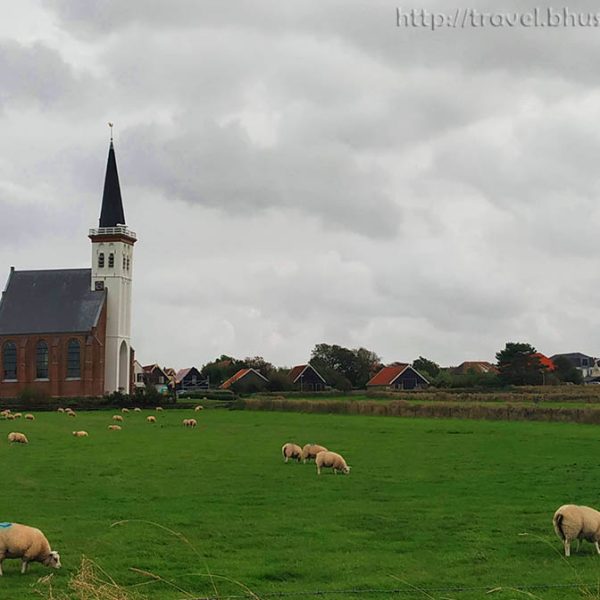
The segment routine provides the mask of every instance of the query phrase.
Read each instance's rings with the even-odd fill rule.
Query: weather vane
[[[108,126],[110,127],[110,141],[113,142],[113,125],[115,125],[111,122],[108,122]]]

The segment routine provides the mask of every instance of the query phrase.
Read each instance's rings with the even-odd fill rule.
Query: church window
[[[105,262],[105,260],[104,253],[99,253],[98,258],[98,268],[104,268]]]
[[[48,379],[48,345],[44,341],[40,341],[37,345],[36,350],[36,379]]]
[[[67,353],[67,378],[80,378],[81,374],[80,341],[73,339],[68,342]]]
[[[129,271],[130,267],[130,261],[129,257],[127,257],[126,266],[127,271]]]
[[[122,267],[124,271],[126,267],[126,258],[124,254],[123,256],[123,265]]]
[[[8,342],[4,344],[2,356],[3,370],[3,379],[8,380],[17,380],[17,351],[16,344],[12,342]]]
[[[108,267],[110,268],[114,268],[114,253],[110,253],[109,255],[108,262]]]

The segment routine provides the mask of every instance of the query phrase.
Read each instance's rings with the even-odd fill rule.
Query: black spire
[[[125,225],[125,220],[116,163],[114,148],[111,134],[111,139],[109,151],[104,187],[101,212],[99,223],[99,227],[114,227],[118,225]]]

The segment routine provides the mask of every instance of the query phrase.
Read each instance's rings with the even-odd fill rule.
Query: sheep
[[[35,416],[33,414],[29,414],[29,413],[25,415],[25,419],[28,420],[35,420]]]
[[[122,422],[123,421],[123,417],[120,415],[113,415],[112,418],[113,422],[114,421]]]
[[[13,419],[18,419],[22,418],[22,413],[18,412],[16,413],[14,413],[13,417],[15,418]]]
[[[349,474],[351,467],[348,466],[342,456],[334,452],[326,451],[321,451],[316,456],[315,460],[318,475],[321,475],[321,468],[332,468],[335,475],[339,471],[345,474]]]
[[[151,415],[146,418],[147,422],[151,423],[155,423],[156,421],[156,417]]]
[[[123,413],[128,413],[129,411],[129,409],[127,408],[122,408],[121,411]]]
[[[287,443],[282,446],[281,450],[284,460],[286,464],[290,458],[298,461],[299,463],[302,459],[302,449],[299,445],[292,443]]]
[[[11,410],[9,409],[4,409],[0,414],[1,416],[6,417],[10,414],[11,414]]]
[[[306,444],[302,450],[302,460],[305,464],[309,459],[315,459],[318,452],[325,451],[329,451],[326,447],[315,444]]]
[[[64,412],[70,417],[76,417],[76,413],[72,410],[70,409],[68,409]]]
[[[183,421],[183,425],[187,427],[195,427],[197,426],[197,422],[196,419],[195,419],[189,418],[191,419],[184,419]]]
[[[163,411],[163,408],[159,406],[158,406],[154,409],[157,411]]]
[[[194,410],[196,412],[203,410],[205,408],[201,405],[199,405],[195,407]]]
[[[57,412],[61,413],[65,413],[65,409],[61,407],[58,407],[57,410]]]
[[[79,430],[81,431],[73,431],[72,434],[73,436],[78,437],[88,437],[88,432],[83,430]]]
[[[136,406],[133,410],[135,411],[133,412],[141,412],[141,408],[137,407]]]
[[[25,434],[24,434],[20,432],[10,432],[8,435],[8,442],[13,443],[17,443],[28,444],[28,440]]]
[[[123,428],[121,426],[117,425],[109,425],[108,428],[108,430],[113,431],[119,431]]]
[[[577,539],[579,548],[579,541],[583,539],[594,543],[598,554],[600,554],[600,512],[592,508],[586,506],[570,505],[562,505],[555,513],[553,517],[553,525],[557,536],[563,541],[566,558],[570,556],[570,545],[572,541]]]
[[[2,567],[2,563],[5,558],[21,558],[22,562],[21,571],[23,575],[27,569],[28,563],[32,561],[39,562],[46,566],[57,569],[61,567],[60,556],[58,552],[52,551],[47,539],[39,529],[16,523],[0,523],[0,576],[3,576]]]
[[[6,415],[6,419],[9,420],[15,420],[15,415],[10,413]]]

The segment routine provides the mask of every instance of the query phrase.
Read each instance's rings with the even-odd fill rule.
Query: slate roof
[[[312,370],[323,382],[325,384],[327,384],[325,380],[311,364],[305,364],[303,365],[298,365],[293,367],[289,373],[288,376],[292,383],[296,383],[300,376],[308,369]]]
[[[40,334],[88,332],[97,325],[106,297],[106,291],[91,291],[91,269],[62,269],[56,270],[11,271],[7,285],[0,301],[0,335]]]
[[[244,368],[246,369],[241,369],[237,372],[220,386],[221,389],[227,389],[236,382],[240,380],[250,374],[253,373],[261,378],[266,382],[269,380],[259,372],[254,369],[250,368]]]
[[[111,141],[109,150],[102,202],[101,213],[99,223],[99,227],[113,227],[126,224],[123,207],[119,181],[113,142]]]

